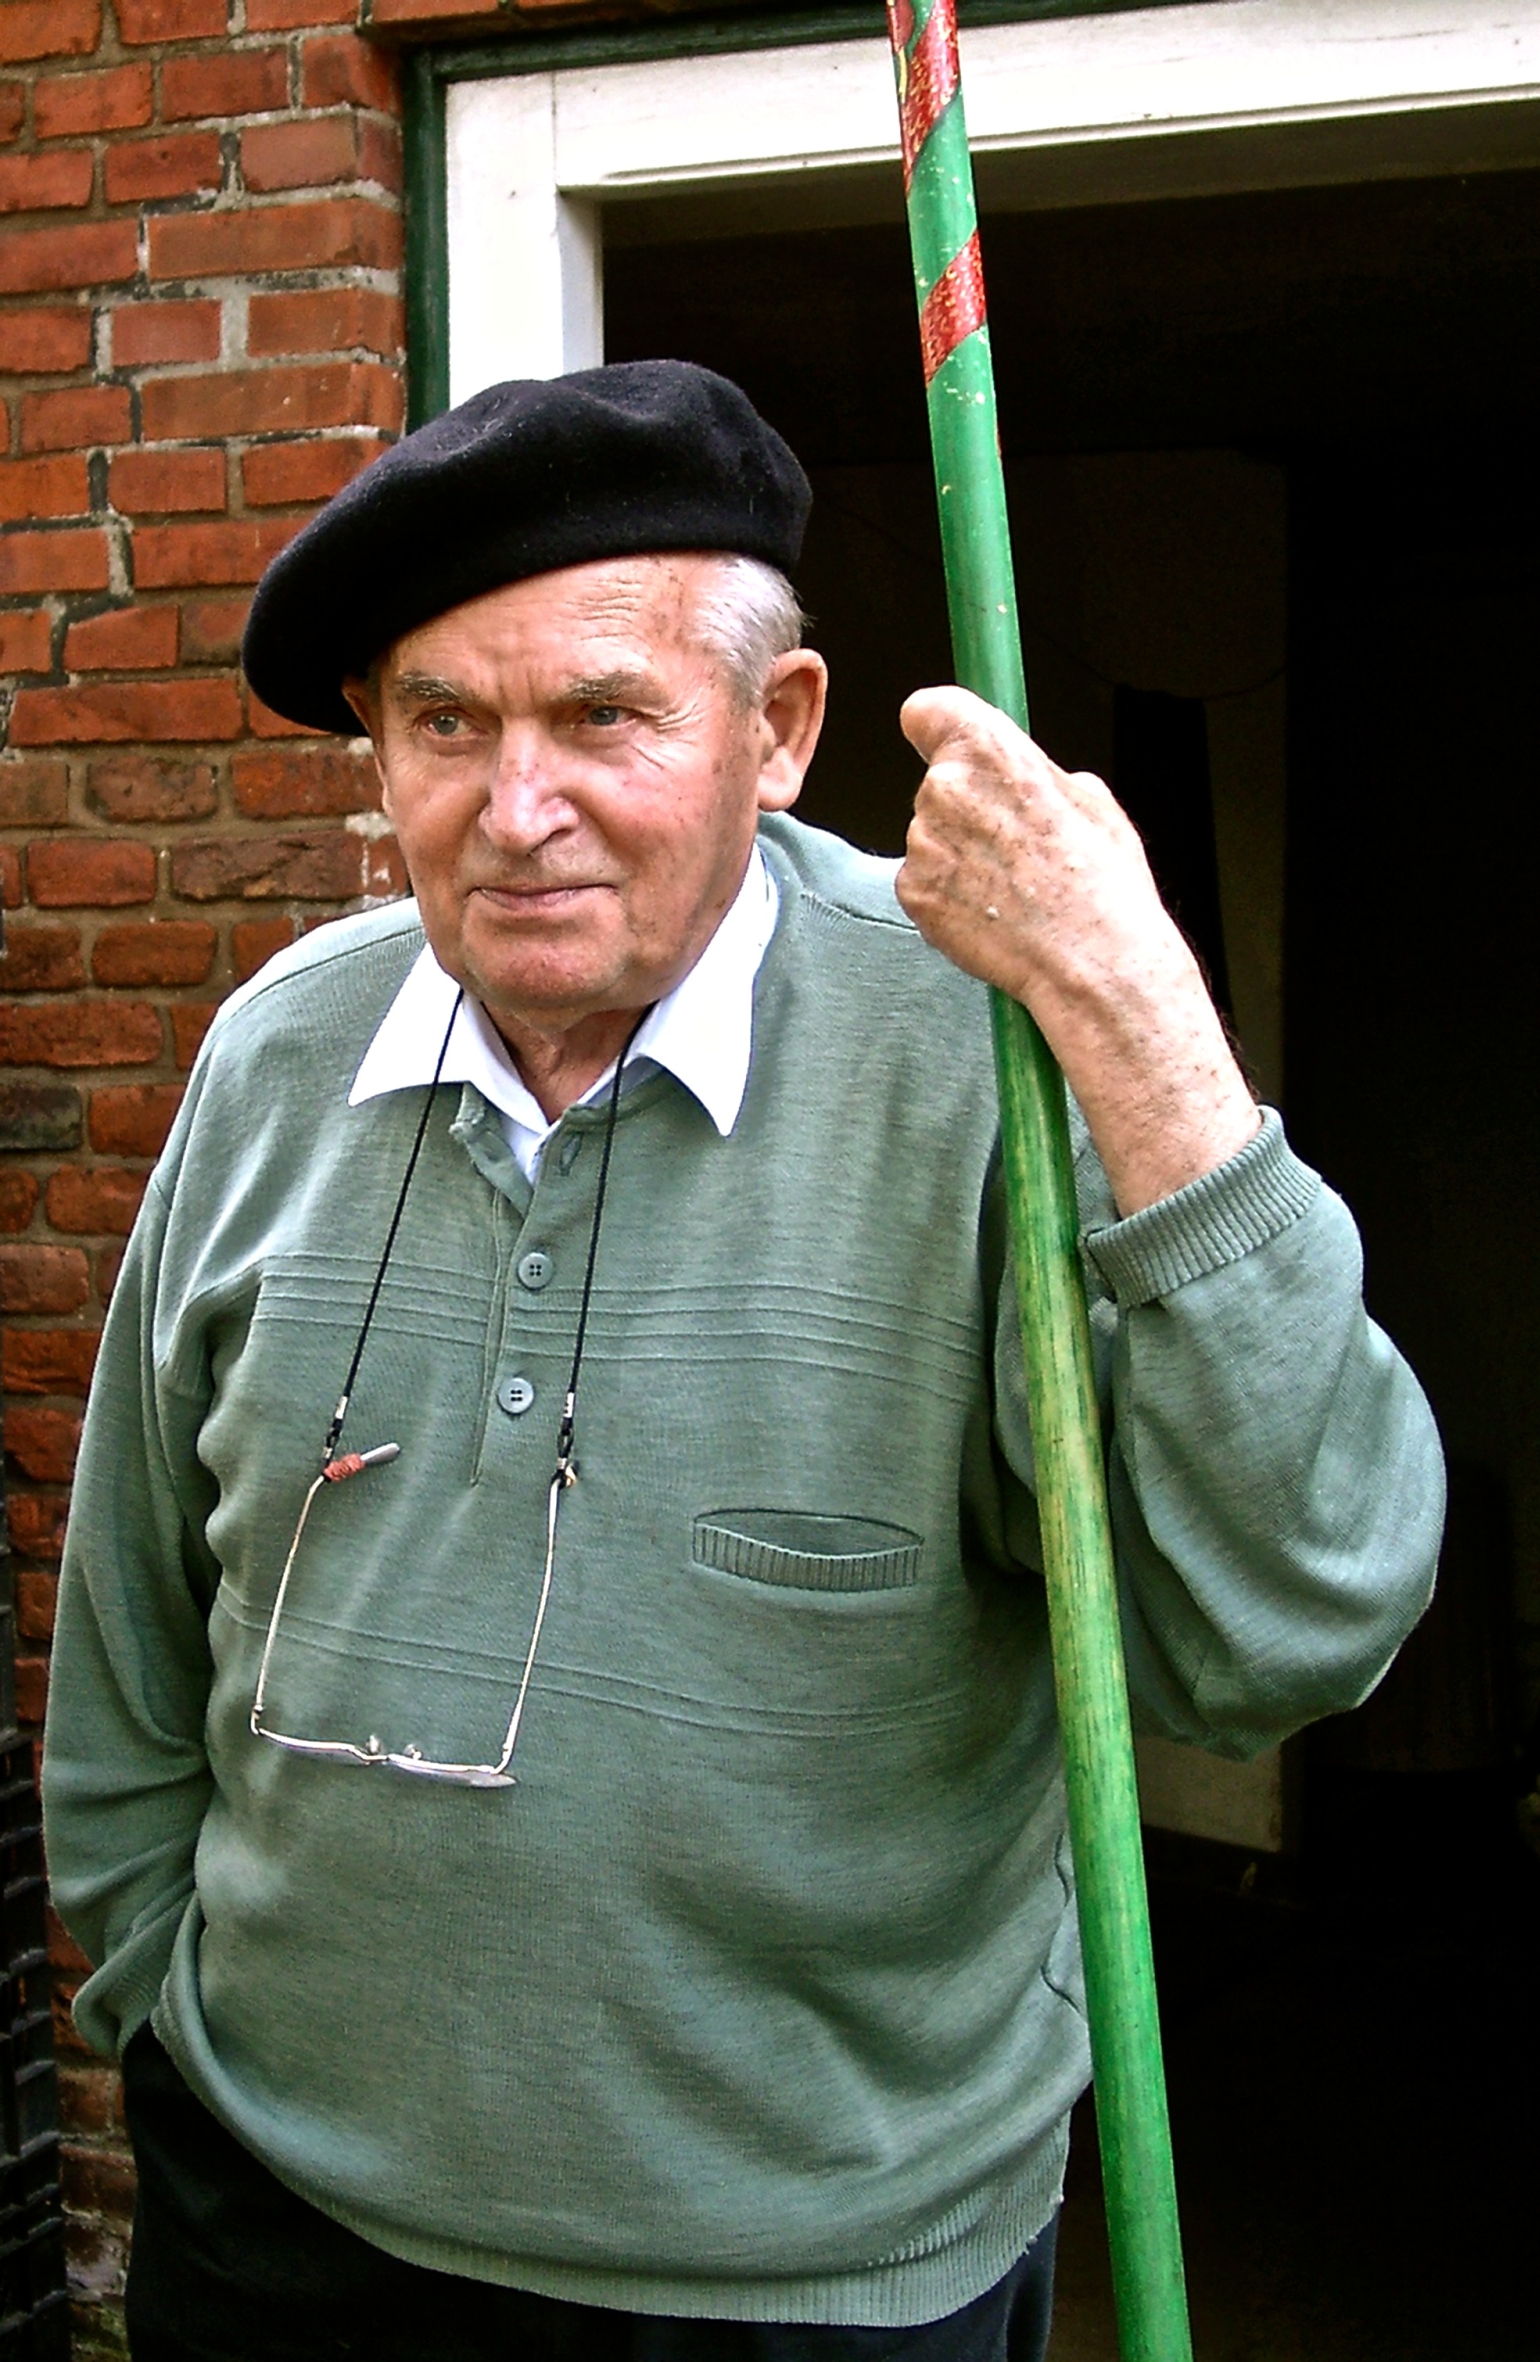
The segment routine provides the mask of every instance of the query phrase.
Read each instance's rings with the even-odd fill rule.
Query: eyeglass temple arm
[[[278,1626],[297,1553],[314,1500],[323,1484],[342,1482],[369,1467],[386,1463],[399,1456],[400,1446],[392,1442],[361,1453],[349,1453],[338,1459],[329,1459],[308,1488],[280,1578],[264,1644],[250,1718],[252,1734],[260,1736],[267,1678]]]

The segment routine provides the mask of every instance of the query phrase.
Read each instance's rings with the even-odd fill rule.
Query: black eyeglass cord
[[[420,1153],[454,1027],[464,997],[463,986],[457,993],[421,1111],[415,1135],[351,1360],[321,1455],[324,1469],[334,1462],[349,1403]]]
[[[637,1035],[651,1010],[644,1009],[626,1038],[616,1062],[608,1096],[599,1173],[569,1379],[558,1431],[556,1475],[563,1487],[574,1483],[577,1472],[573,1454],[577,1390],[587,1329],[598,1248],[625,1064]],[[462,988],[457,994],[418,1121],[417,1128],[345,1380],[321,1454],[323,1473],[355,1474],[353,1459],[338,1460],[338,1446],[360,1364],[404,1211],[464,993]]]
[[[638,1033],[650,1010],[644,1010],[630,1031],[617,1058],[608,1099],[593,1220],[591,1227],[569,1381],[558,1431],[556,1472],[564,1486],[575,1482],[577,1471],[572,1456],[578,1382],[584,1348],[601,1226],[625,1064]]]

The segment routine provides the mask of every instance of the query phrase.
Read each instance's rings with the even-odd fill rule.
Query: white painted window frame
[[[970,125],[985,201],[1031,207],[1481,169],[1540,162],[1540,0],[1199,0],[1195,3],[965,30],[962,43]],[[695,204],[694,220],[777,225],[789,203],[804,226],[898,213],[897,148],[891,69],[883,41],[858,39],[487,76],[450,83],[446,119],[450,399],[457,401],[504,376],[548,376],[603,359],[603,227],[607,209],[649,198]]]

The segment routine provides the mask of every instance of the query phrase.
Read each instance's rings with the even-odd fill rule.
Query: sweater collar
[[[667,1070],[699,1101],[721,1137],[730,1136],[741,1109],[749,1072],[755,980],[776,924],[779,890],[756,844],[737,896],[693,968],[649,1013],[627,1052],[627,1087],[659,1068]],[[431,1081],[458,987],[425,944],[369,1043],[350,1090],[349,1105]],[[553,1129],[524,1083],[484,1009],[467,995],[457,1012],[439,1079],[472,1084],[513,1129],[541,1141]],[[603,1094],[614,1066],[596,1080],[579,1104]]]

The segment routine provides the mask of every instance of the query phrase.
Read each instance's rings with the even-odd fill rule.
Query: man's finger
[[[1009,737],[1019,738],[1021,734],[1009,718],[975,694],[958,686],[937,686],[916,691],[905,700],[899,715],[901,730],[928,766],[945,752],[967,748],[1000,752]]]

